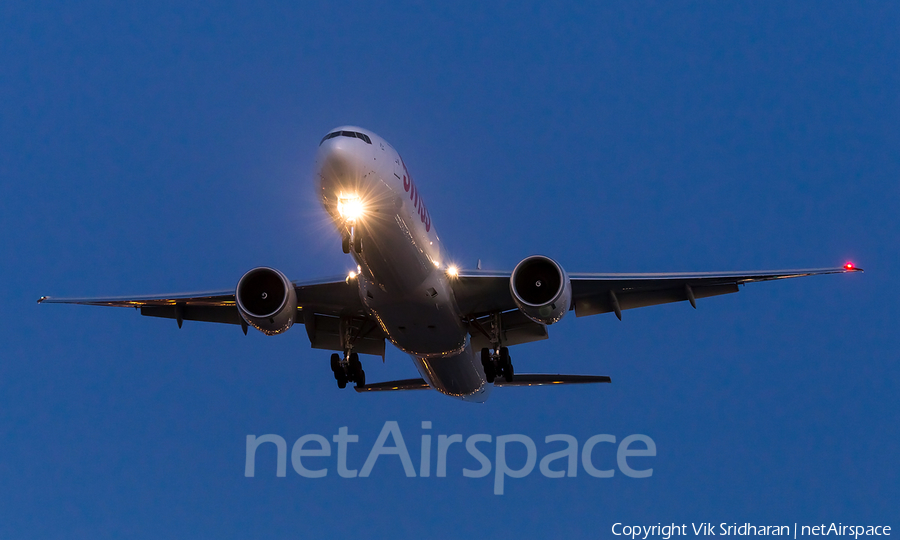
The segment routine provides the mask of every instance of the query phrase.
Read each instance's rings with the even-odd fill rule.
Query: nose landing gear
[[[357,253],[361,253],[362,243],[361,234],[358,227],[348,227],[342,234],[342,252],[349,255],[352,246],[353,250]]]

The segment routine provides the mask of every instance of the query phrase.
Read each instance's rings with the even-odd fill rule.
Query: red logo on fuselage
[[[403,167],[404,172],[403,181],[404,190],[409,193],[410,199],[413,203],[414,208],[416,209],[421,221],[425,226],[426,232],[430,232],[431,221],[430,216],[421,197],[420,197],[417,189],[414,183],[402,158],[399,159]]]

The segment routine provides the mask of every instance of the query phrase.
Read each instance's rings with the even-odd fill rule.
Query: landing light
[[[362,201],[356,197],[352,197],[348,198],[343,198],[338,200],[337,208],[339,215],[348,221],[355,221],[362,217],[364,213],[364,207]]]
[[[458,275],[458,269],[456,266],[452,265],[447,268],[447,275],[451,277],[457,277]]]

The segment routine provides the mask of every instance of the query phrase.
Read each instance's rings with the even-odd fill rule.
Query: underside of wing
[[[317,281],[291,282],[297,299],[297,310],[292,321],[304,324],[312,348],[343,352],[346,343],[352,344],[354,352],[384,357],[385,350],[384,334],[376,322],[367,316],[359,297],[359,289],[344,278],[332,278]],[[199,321],[240,325],[245,334],[249,325],[239,313],[233,290],[141,296],[122,296],[102,298],[58,298],[42,296],[37,303],[56,304],[75,304],[95,306],[132,307],[140,310],[141,315],[174,319],[180,328],[183,321]]]
[[[37,303],[53,303],[121,307],[132,307],[140,310],[142,315],[183,320],[191,320],[224,323],[239,325],[242,320],[236,308],[234,290],[215,291],[158,295],[86,298],[67,298],[41,297]]]
[[[619,274],[574,274],[570,276],[572,286],[573,308],[578,317],[610,312],[614,313],[620,318],[623,310],[688,300],[695,308],[697,299],[738,292],[739,286],[747,283],[828,274],[855,272],[862,269],[851,267],[739,272],[675,273]]]
[[[849,265],[843,267],[787,270],[736,272],[676,273],[640,273],[636,274],[614,273],[574,273],[569,275],[572,289],[572,309],[580,316],[611,312],[621,317],[621,311],[635,308],[681,301],[687,301],[696,306],[695,300],[739,291],[739,286],[747,283],[828,274],[858,272],[863,270]],[[482,318],[492,313],[505,313],[517,309],[512,297],[509,285],[511,272],[461,271],[454,286],[454,292],[461,311],[472,319]]]
[[[342,340],[350,339],[356,352],[383,356],[385,352],[384,336],[378,324],[366,316],[355,285],[342,278],[333,278],[323,280],[304,282],[292,282],[297,300],[297,312],[294,318],[295,323],[304,323],[312,348],[339,351],[344,349]],[[182,321],[200,321],[240,325],[247,332],[247,324],[241,316],[236,305],[235,292],[231,290],[157,295],[86,298],[68,298],[42,297],[37,302],[120,307],[132,307],[140,310],[141,315],[173,319],[181,326]]]
[[[234,290],[217,291],[140,296],[96,297],[74,298],[61,298],[46,296],[39,298],[37,303],[54,303],[139,308],[147,306],[159,306],[172,305],[179,302],[189,302],[193,305],[224,306],[228,305],[235,306]]]

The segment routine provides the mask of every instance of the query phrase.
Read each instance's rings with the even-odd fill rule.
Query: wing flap
[[[505,346],[510,346],[548,339],[549,335],[546,326],[535,322],[529,319],[518,309],[501,313],[501,343]],[[470,322],[469,331],[473,350],[479,350],[483,348],[492,346],[488,337],[482,330],[488,331],[490,327],[490,315]]]
[[[342,318],[319,314],[303,310],[303,320],[312,348],[335,351],[343,351],[342,340]],[[385,357],[385,336],[376,321],[366,318],[350,319],[349,329],[347,328],[354,352]]]
[[[684,285],[671,288],[647,291],[621,290],[617,292],[612,288],[607,289],[606,294],[595,292],[593,294],[575,298],[574,303],[575,315],[579,317],[611,312],[615,312],[612,297],[609,293],[614,291],[620,308],[624,310],[690,300],[688,290]],[[739,292],[738,284],[725,284],[690,287],[695,299]]]
[[[181,317],[184,320],[198,321],[241,325],[242,321],[236,306],[214,306],[187,304],[180,308],[182,312]],[[178,306],[174,305],[160,306],[140,306],[140,315],[173,319],[178,319]]]

